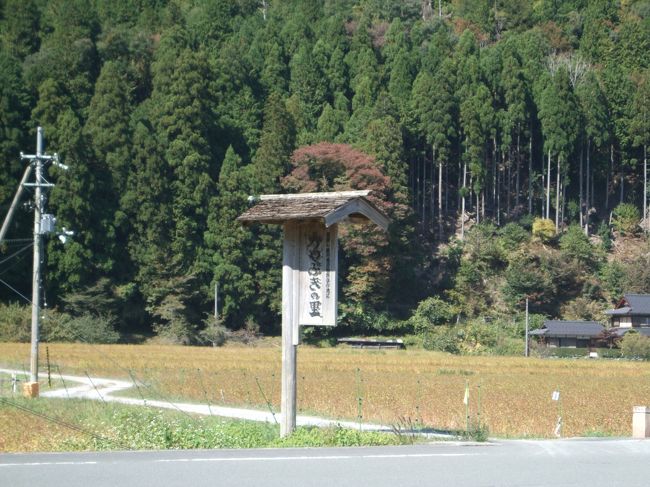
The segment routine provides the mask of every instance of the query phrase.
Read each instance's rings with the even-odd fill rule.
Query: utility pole
[[[215,321],[218,320],[218,282],[215,282],[214,293],[214,315]]]
[[[43,153],[43,128],[39,126],[37,130],[36,155],[26,155],[21,152],[21,159],[30,160],[35,170],[35,182],[21,184],[26,187],[33,186],[35,190],[34,209],[34,225],[32,297],[31,336],[30,369],[30,382],[25,385],[25,394],[31,397],[39,396],[38,379],[38,359],[40,324],[41,273],[42,253],[42,235],[54,231],[54,220],[51,216],[44,213],[45,199],[42,189],[55,186],[46,182],[43,177],[44,163],[50,161],[63,168],[68,169],[63,164],[59,164],[57,154],[50,156]]]
[[[530,353],[529,344],[529,299],[530,298],[526,297],[526,302],[525,325],[525,357],[529,357]]]

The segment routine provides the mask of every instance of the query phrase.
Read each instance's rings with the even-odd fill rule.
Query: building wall
[[[632,318],[629,316],[621,316],[615,318],[616,323],[615,325],[613,321],[614,326],[619,326],[624,328],[631,327],[632,327]]]
[[[632,318],[632,326],[635,327],[646,326],[650,326],[650,316],[635,316],[633,317]]]

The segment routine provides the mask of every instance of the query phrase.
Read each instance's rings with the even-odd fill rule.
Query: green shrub
[[[560,247],[564,255],[579,262],[580,263],[591,267],[596,261],[594,253],[594,248],[580,226],[578,225],[570,225],[565,233],[560,238]]]
[[[228,337],[228,329],[222,324],[222,320],[217,319],[213,316],[211,316],[205,320],[204,319],[205,328],[199,332],[199,338],[202,343],[217,347],[222,346],[226,341]]]
[[[166,323],[157,323],[152,327],[157,335],[158,341],[168,344],[175,345],[192,345],[200,342],[199,335],[196,327],[187,322],[183,317],[179,317]]]
[[[0,303],[0,341],[7,342],[29,342],[31,338],[31,307],[25,306],[14,303],[4,304]]]
[[[42,322],[42,328],[41,332],[43,340],[51,342],[68,342],[101,343],[106,344],[117,343],[120,338],[120,334],[114,329],[114,321],[111,316],[85,314],[77,317],[72,317],[69,315],[52,310],[47,312]]]
[[[630,235],[636,233],[639,229],[640,218],[640,213],[638,209],[635,205],[627,203],[621,203],[613,210],[612,227],[622,235]]]
[[[635,331],[628,331],[620,342],[620,346],[623,357],[631,359],[637,359],[650,360],[650,338],[639,334]]]
[[[427,332],[431,327],[449,324],[455,320],[458,310],[451,304],[436,296],[425,299],[420,302],[415,312],[410,320],[415,333],[420,334]]]
[[[530,233],[525,228],[518,224],[510,222],[499,230],[500,239],[499,240],[504,250],[511,252],[519,248],[524,243],[528,241],[530,237]]]
[[[604,222],[600,222],[600,223],[597,229],[597,234],[601,240],[601,247],[605,252],[609,252],[611,249],[613,244],[612,241],[611,228]]]
[[[423,334],[423,347],[427,350],[446,352],[456,354],[460,353],[460,338],[455,327],[443,325],[431,329]]]

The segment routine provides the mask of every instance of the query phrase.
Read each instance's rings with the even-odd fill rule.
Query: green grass
[[[274,424],[229,420],[217,417],[199,417],[173,411],[72,399],[28,399],[6,396],[0,399],[0,451],[75,451],[98,450],[189,449],[354,446],[394,445],[404,442],[398,435],[374,432],[363,432],[335,427],[328,428],[300,427],[289,437],[280,438],[278,426]]]

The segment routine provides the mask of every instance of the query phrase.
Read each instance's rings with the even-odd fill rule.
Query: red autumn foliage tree
[[[374,158],[348,145],[323,142],[317,144],[296,149],[291,158],[293,169],[290,174],[283,179],[282,186],[287,190],[293,192],[313,192],[359,190],[371,190],[373,194],[367,198],[391,217],[399,207],[390,198],[392,191],[390,178],[382,173]],[[359,307],[365,304],[378,304],[384,300],[394,260],[391,255],[386,234],[372,225],[342,226],[340,230],[340,240],[344,256],[341,270],[347,280],[342,292],[351,300],[350,304]]]

